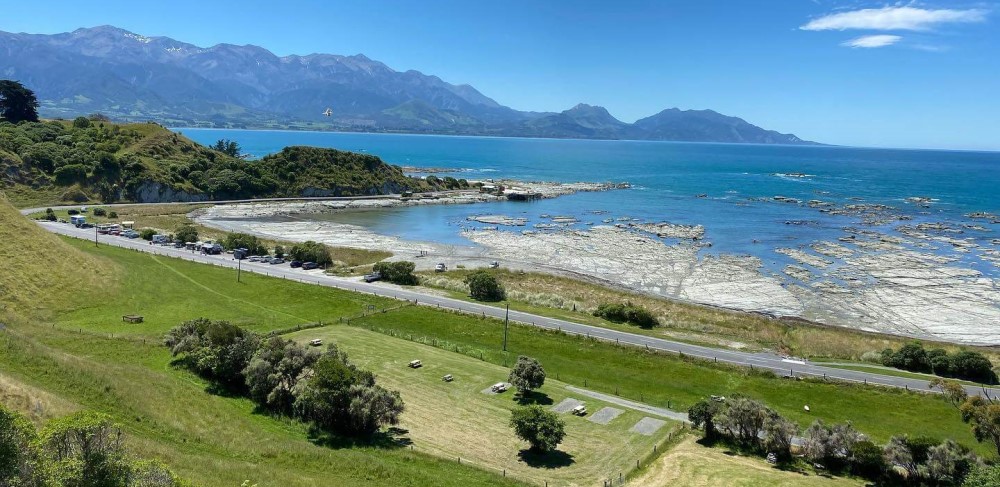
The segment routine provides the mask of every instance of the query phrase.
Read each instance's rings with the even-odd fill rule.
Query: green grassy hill
[[[3,263],[3,270],[0,274],[0,305],[13,312],[44,313],[66,301],[92,299],[97,293],[114,291],[120,280],[121,270],[119,265],[113,261],[82,252],[23,217],[0,194],[0,259]]]
[[[427,181],[406,176],[399,167],[387,164],[376,156],[321,148],[291,147],[258,160],[245,160],[202,146],[179,134],[153,123],[119,124],[81,119],[74,122],[58,121],[12,124],[0,121],[0,188],[16,206],[37,206],[65,203],[134,201],[139,202],[194,201],[268,197],[323,196],[352,196],[446,189],[445,181]]]

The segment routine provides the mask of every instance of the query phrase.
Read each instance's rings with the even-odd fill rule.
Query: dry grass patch
[[[697,443],[694,437],[690,436],[656,460],[633,479],[627,485],[641,487],[659,487],[667,485],[677,487],[736,486],[744,487],[771,486],[841,487],[864,486],[865,482],[854,479],[838,477],[828,477],[780,470],[755,457],[745,457],[729,453],[725,449],[705,447]]]
[[[80,409],[78,405],[56,395],[24,383],[7,375],[0,374],[0,404],[26,415],[30,419],[38,425],[51,418],[67,415]]]

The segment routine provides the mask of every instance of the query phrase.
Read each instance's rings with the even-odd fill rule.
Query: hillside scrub
[[[399,167],[387,164],[376,156],[329,149],[306,147],[289,147],[260,159],[248,161],[232,154],[227,144],[224,152],[203,146],[156,124],[117,124],[83,118],[81,122],[56,121],[11,123],[0,121],[0,172],[3,186],[21,189],[12,194],[47,192],[50,188],[61,191],[58,201],[142,202],[300,196],[355,196],[397,193],[405,191],[428,191],[469,187],[458,180],[425,180],[406,176]]]
[[[322,266],[332,263],[332,260],[329,248],[324,244],[313,241],[307,241],[302,243],[293,245],[289,251],[290,256],[295,260],[306,262],[314,262]]]
[[[37,485],[78,486],[168,487],[182,485],[181,481],[162,464],[135,458],[125,446],[125,435],[120,426],[104,415],[91,412],[82,412],[50,421],[40,433],[36,431],[34,425],[21,415],[0,405],[0,486],[33,486]]]

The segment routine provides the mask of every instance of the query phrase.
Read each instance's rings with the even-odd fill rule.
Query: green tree
[[[761,446],[767,451],[776,454],[779,458],[786,459],[791,458],[791,451],[792,441],[794,437],[798,432],[798,425],[792,421],[787,419],[770,410],[763,427],[763,436],[761,439]]]
[[[42,443],[53,464],[54,475],[62,485],[77,486],[127,486],[131,468],[126,454],[123,431],[108,416],[91,412],[83,412],[50,421],[41,434]]]
[[[254,355],[244,372],[250,396],[257,402],[275,411],[290,414],[294,403],[293,391],[300,376],[320,358],[321,354],[317,349],[309,349],[293,341],[276,336],[264,341]]]
[[[290,253],[293,259],[305,262],[311,261],[321,265],[326,265],[332,263],[332,259],[328,247],[324,244],[313,241],[307,241],[296,245],[290,249]]]
[[[38,122],[38,116],[37,111],[38,105],[38,101],[33,91],[27,88],[17,81],[9,80],[0,80],[0,120],[16,123],[25,121],[32,122]]]
[[[175,239],[185,243],[190,242],[197,242],[199,237],[197,229],[193,225],[185,224],[178,227],[175,232]]]
[[[479,269],[469,274],[464,281],[469,286],[471,298],[480,301],[493,302],[505,300],[506,295],[504,286],[494,274],[483,269]]]
[[[556,414],[537,405],[531,405],[513,409],[510,425],[514,430],[516,435],[523,440],[529,443],[531,450],[543,453],[553,451],[563,439],[565,435],[565,424]]]
[[[720,409],[718,403],[711,401],[701,400],[690,407],[688,411],[688,418],[694,427],[703,429],[705,438],[710,439],[714,439],[717,435],[714,420]]]
[[[242,151],[240,145],[235,141],[227,139],[220,139],[209,148],[233,157],[242,157]]]
[[[774,413],[761,402],[742,395],[737,394],[727,398],[722,411],[715,417],[715,425],[720,431],[725,433],[738,443],[748,446],[758,446],[767,420]]]
[[[38,447],[38,438],[34,426],[23,416],[6,408],[0,403],[0,486],[27,486],[44,485],[44,467],[43,458]]]
[[[881,476],[887,468],[882,449],[869,440],[863,440],[852,445],[849,454],[849,463],[852,472],[856,475],[871,479],[875,479]]]
[[[151,241],[153,236],[157,234],[157,230],[150,228],[142,228],[139,232],[140,238],[144,240]]]
[[[79,129],[86,129],[90,127],[91,121],[86,117],[81,116],[74,119],[73,123],[73,127]]]
[[[228,250],[234,250],[240,248],[246,248],[251,255],[260,255],[267,254],[267,248],[257,236],[239,232],[226,234],[221,243],[224,248]]]
[[[402,285],[414,285],[419,282],[417,276],[413,274],[416,265],[413,262],[403,261],[397,262],[378,262],[373,267],[373,272],[379,272],[383,279],[389,282]]]
[[[973,396],[966,399],[959,409],[962,416],[963,421],[969,424],[976,439],[980,442],[990,442],[1000,455],[1000,404],[995,403],[980,396]]]
[[[540,388],[544,383],[546,376],[543,366],[536,359],[522,355],[518,357],[516,364],[512,369],[509,375],[509,381],[519,392],[523,396],[535,389]]]
[[[225,321],[215,321],[203,318],[185,322],[170,330],[163,342],[169,347],[173,356],[182,356],[182,363],[192,370],[221,384],[232,389],[243,389],[246,385],[243,373],[257,349],[260,341],[258,335]]]

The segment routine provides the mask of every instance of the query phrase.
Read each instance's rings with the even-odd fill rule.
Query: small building
[[[123,221],[121,224],[123,229],[133,229],[134,227],[135,222],[133,221]]]

